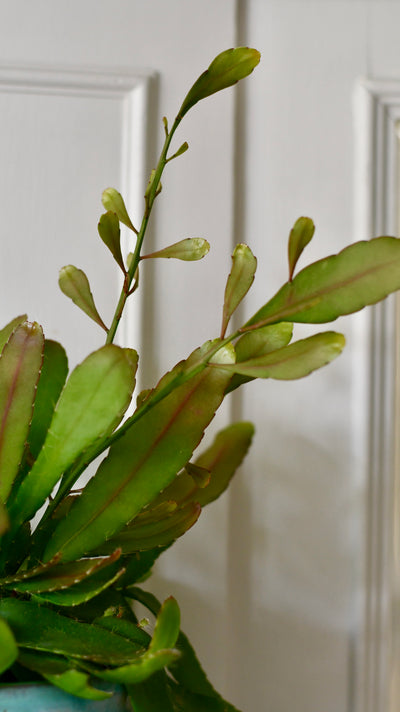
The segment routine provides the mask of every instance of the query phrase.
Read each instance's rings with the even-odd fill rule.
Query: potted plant
[[[288,282],[246,322],[230,333],[229,320],[253,283],[257,262],[248,245],[236,245],[225,288],[220,335],[202,345],[163,376],[152,389],[136,395],[136,409],[123,419],[134,394],[138,357],[136,351],[113,343],[127,299],[136,291],[143,259],[174,258],[196,261],[208,253],[208,243],[200,238],[183,240],[152,254],[144,254],[144,237],[166,164],[188,150],[187,143],[171,154],[171,139],[184,116],[197,102],[249,75],[260,60],[258,51],[240,47],[219,54],[188,92],[171,128],[163,118],[165,140],[157,166],[151,174],[146,192],[141,225],[135,228],[120,194],[112,188],[103,192],[104,213],[97,229],[122,275],[123,286],[111,325],[107,328],[98,312],[85,273],[71,265],[60,270],[59,287],[105,331],[105,344],[90,355],[68,375],[67,355],[59,343],[46,339],[40,325],[20,315],[0,331],[0,667],[0,708],[11,684],[45,681],[67,693],[71,702],[79,697],[104,709],[125,709],[124,699],[118,701],[105,686],[121,685],[136,712],[234,711],[210,685],[186,636],[180,630],[179,606],[173,596],[161,603],[139,584],[150,575],[154,561],[196,522],[203,507],[221,495],[245,456],[253,437],[253,426],[246,422],[229,425],[198,455],[194,453],[221,402],[233,391],[254,378],[298,379],[334,360],[344,348],[344,335],[328,330],[300,340],[293,339],[293,323],[325,323],[379,301],[400,287],[400,239],[383,237],[350,245],[340,253],[311,264],[295,275],[297,260],[315,233],[312,219],[299,217],[288,238]],[[121,254],[120,223],[131,229],[136,247],[130,255]],[[96,472],[80,491],[73,489],[79,477],[98,456],[103,456]],[[152,630],[135,616],[133,602],[143,603],[155,620]]]

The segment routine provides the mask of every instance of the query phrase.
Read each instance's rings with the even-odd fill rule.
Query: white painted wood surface
[[[162,114],[172,118],[190,84],[220,50],[241,42],[261,49],[262,63],[247,84],[201,103],[185,120],[176,142],[189,141],[190,151],[168,167],[151,238],[158,247],[188,236],[204,236],[212,242],[212,254],[201,264],[164,263],[143,274],[144,300],[141,341],[154,352],[144,360],[144,386],[201,342],[218,333],[225,278],[234,241],[247,241],[259,258],[259,271],[244,312],[251,314],[286,278],[286,239],[293,222],[300,214],[310,214],[318,230],[301,263],[339,250],[350,241],[370,237],[370,230],[396,229],[396,140],[388,147],[357,92],[361,78],[400,81],[400,2],[379,0],[204,0],[200,3],[127,0],[58,0],[16,0],[1,3],[0,74],[2,236],[0,242],[1,320],[27,308],[55,338],[66,328],[66,345],[75,361],[103,338],[57,291],[57,269],[70,261],[88,270],[101,309],[116,290],[105,249],[96,236],[101,190],[111,184],[126,190],[136,217],[145,178],[139,169],[152,164],[162,138]],[[175,594],[182,605],[184,623],[214,683],[245,712],[389,712],[390,684],[397,638],[390,644],[392,592],[391,525],[384,516],[390,508],[395,438],[385,429],[392,410],[393,322],[390,309],[377,319],[385,338],[379,361],[370,316],[362,314],[332,325],[347,334],[347,352],[333,366],[298,383],[253,383],[223,411],[221,422],[242,417],[256,421],[255,446],[230,494],[207,510],[190,536],[178,543],[160,565],[154,584],[160,595]],[[136,341],[138,315],[135,311],[128,320],[126,338]],[[18,72],[24,84],[14,91]],[[386,149],[370,151],[376,141]],[[380,177],[392,170],[389,183]],[[74,90],[66,90],[69,75]]]

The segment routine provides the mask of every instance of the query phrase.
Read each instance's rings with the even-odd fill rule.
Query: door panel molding
[[[153,95],[156,75],[150,71],[114,70],[100,70],[88,67],[51,67],[43,65],[32,66],[7,64],[0,66],[0,95],[40,96],[71,99],[71,105],[66,109],[74,113],[73,102],[77,97],[90,103],[99,100],[115,102],[118,106],[117,112],[120,119],[117,125],[108,125],[107,130],[113,132],[113,141],[119,145],[118,167],[121,187],[129,214],[140,216],[145,188],[144,181],[149,172],[148,150],[149,136],[151,132],[150,105]],[[140,297],[128,302],[118,335],[118,340],[125,345],[140,347],[141,335],[141,315],[142,307]],[[122,226],[122,244],[126,254],[128,251],[128,241],[132,242],[130,231]],[[55,176],[62,167],[55,165],[54,170]],[[115,270],[115,280],[120,279],[117,268]],[[99,144],[99,152],[103,148]],[[105,105],[97,103],[100,107]]]
[[[357,712],[394,712],[399,709],[400,699],[396,681],[399,676],[400,625],[396,611],[400,581],[400,573],[395,558],[399,551],[400,508],[397,502],[400,480],[398,473],[400,461],[396,435],[400,429],[399,386],[399,297],[391,297],[371,310],[369,342],[369,410],[366,423],[368,456],[364,528],[364,568],[362,586],[362,615],[357,686]],[[360,81],[356,94],[356,216],[356,231],[358,239],[367,239],[380,234],[397,235],[399,231],[399,218],[400,202],[398,197],[400,97],[400,81]]]

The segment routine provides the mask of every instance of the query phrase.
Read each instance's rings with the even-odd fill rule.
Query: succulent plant
[[[253,435],[252,423],[234,423],[222,430],[202,453],[196,454],[204,433],[225,397],[254,378],[298,379],[327,364],[343,351],[344,336],[329,330],[293,341],[293,323],[323,324],[381,300],[400,287],[400,240],[387,236],[350,245],[340,253],[315,262],[295,274],[298,258],[315,234],[311,218],[299,217],[289,235],[287,283],[246,322],[229,333],[231,318],[253,283],[257,262],[249,246],[240,243],[234,250],[225,288],[220,335],[202,345],[166,373],[152,389],[136,395],[136,408],[127,416],[135,389],[138,352],[113,344],[125,304],[138,288],[140,263],[145,259],[174,258],[193,261],[204,257],[210,246],[201,238],[187,239],[150,254],[143,254],[144,239],[166,164],[188,150],[187,142],[170,155],[171,140],[186,113],[200,100],[232,85],[252,72],[260,57],[255,49],[237,48],[220,53],[190,89],[172,125],[163,119],[165,140],[157,166],[151,174],[145,196],[142,222],[136,229],[121,196],[114,188],[103,191],[104,212],[97,229],[122,275],[123,286],[110,328],[106,326],[96,307],[86,274],[71,264],[61,269],[59,283],[63,292],[106,332],[105,344],[92,353],[68,375],[68,359],[61,344],[45,338],[41,326],[20,315],[0,331],[0,657],[1,682],[43,679],[75,695],[98,700],[110,694],[101,683],[123,684],[136,712],[208,711],[223,712],[235,709],[212,688],[180,626],[179,606],[172,596],[162,603],[139,585],[148,577],[157,558],[196,523],[202,508],[222,494],[248,451]],[[131,230],[134,248],[127,256],[121,252],[120,223]],[[80,490],[73,489],[90,464],[102,456],[96,472]],[[155,620],[152,628],[137,619],[134,602],[143,604]]]

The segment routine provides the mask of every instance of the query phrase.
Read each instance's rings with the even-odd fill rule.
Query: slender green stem
[[[125,305],[129,295],[131,285],[136,273],[139,263],[141,250],[151,213],[157,193],[158,187],[165,167],[168,161],[167,155],[170,144],[174,134],[180,122],[180,118],[176,118],[170,132],[167,133],[157,166],[150,186],[145,198],[145,209],[136,242],[135,250],[132,257],[127,276],[122,289],[110,328],[108,331],[106,342],[108,344],[113,342],[118,327],[122,316]]]

